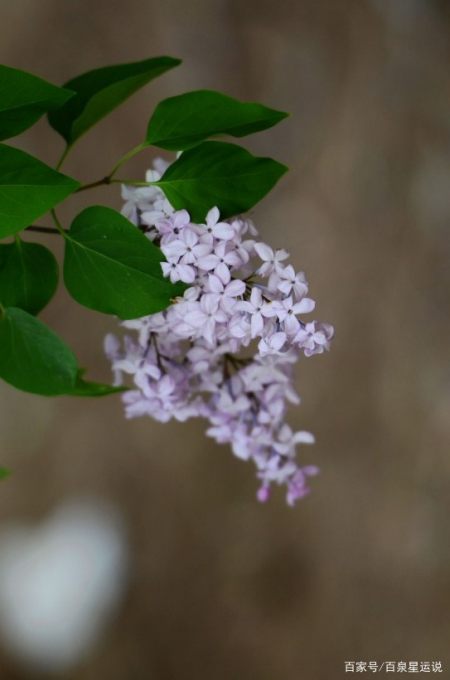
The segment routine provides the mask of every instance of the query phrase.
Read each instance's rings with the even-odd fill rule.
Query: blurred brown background
[[[203,423],[160,425],[146,419],[125,422],[118,397],[101,400],[40,399],[0,385],[1,464],[11,467],[14,475],[0,486],[0,522],[40,522],[65,498],[89,495],[114,503],[124,515],[130,548],[131,576],[124,603],[90,657],[61,677],[71,680],[230,680],[327,679],[344,677],[344,660],[442,660],[450,678],[450,550],[449,531],[450,463],[450,329],[449,2],[445,0],[170,0],[84,1],[0,0],[1,62],[31,71],[58,83],[95,66],[165,54],[181,57],[185,64],[146,87],[81,140],[64,168],[85,181],[101,177],[121,154],[142,140],[149,115],[160,98],[205,86],[293,113],[280,127],[243,141],[251,150],[284,160],[292,170],[253,214],[266,240],[291,252],[293,263],[307,273],[320,318],[334,323],[338,332],[330,354],[300,362],[297,382],[304,404],[291,412],[291,424],[316,432],[318,444],[304,454],[323,469],[311,496],[291,511],[278,495],[266,507],[256,504],[254,471],[202,436]],[[116,329],[116,320],[81,309],[62,291],[43,315],[74,348],[93,378],[110,379],[102,348],[103,334]],[[12,143],[53,164],[61,152],[62,143],[42,122]],[[7,680],[35,677],[19,668],[4,648],[0,653],[0,678]],[[85,200],[121,207],[118,187],[99,190]],[[140,178],[153,157],[150,150],[129,164],[126,175]],[[71,198],[62,214],[68,220],[84,204]]]

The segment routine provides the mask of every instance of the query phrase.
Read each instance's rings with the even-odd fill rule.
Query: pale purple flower
[[[249,301],[239,302],[236,308],[250,314],[251,332],[251,337],[254,338],[260,335],[263,331],[265,319],[272,315],[270,306],[265,302],[260,288],[255,286],[252,289]]]
[[[161,377],[161,372],[154,359],[150,351],[144,350],[141,345],[134,342],[128,337],[125,341],[126,353],[121,353],[110,335],[106,337],[105,348],[112,362],[112,366],[115,376],[115,384],[120,386],[123,382],[122,375],[124,373],[133,376],[136,385],[142,389],[150,378],[157,380]]]
[[[236,236],[240,241],[243,236],[247,233],[252,236],[257,236],[258,232],[252,220],[247,218],[239,217],[232,220],[231,223],[232,228],[236,231]]]
[[[231,417],[239,416],[241,413],[249,408],[249,401],[245,394],[240,394],[236,396],[232,395],[228,390],[222,390],[218,395],[215,405],[216,410],[222,419],[225,418],[225,420]],[[213,422],[217,422],[218,415],[211,419]]]
[[[304,298],[298,302],[294,302],[292,296],[290,296],[281,300],[276,300],[267,305],[265,312],[267,317],[276,316],[282,324],[285,331],[290,335],[295,334],[300,328],[300,322],[295,315],[312,312],[315,307],[315,302],[309,298]]]
[[[171,282],[174,283],[181,281],[188,284],[192,284],[195,280],[196,274],[194,267],[182,263],[168,262],[162,262],[161,267],[164,275],[169,277]]]
[[[190,214],[185,210],[179,210],[168,216],[163,215],[161,218],[155,221],[156,228],[163,238],[163,242],[167,243],[177,238],[182,233],[184,229],[190,225]],[[149,218],[143,212],[143,219],[144,221]]]
[[[162,250],[168,261],[190,265],[196,263],[200,257],[204,257],[211,252],[211,246],[205,243],[200,243],[198,235],[190,228],[186,227],[181,232],[178,237],[162,246]]]
[[[308,291],[308,286],[304,272],[296,273],[292,265],[287,265],[279,274],[280,281],[278,284],[278,290],[282,292],[283,294],[288,296],[293,293],[296,298],[300,299],[305,297]]]
[[[231,313],[236,305],[236,299],[244,294],[245,290],[245,283],[237,278],[226,285],[224,285],[220,278],[214,275],[208,275],[207,290],[211,293],[218,296],[220,307],[229,314]]]
[[[174,402],[179,401],[179,397],[177,393],[177,385],[174,379],[170,376],[166,375],[159,380],[153,383],[148,385],[146,391],[142,392],[146,400],[146,408],[149,408],[152,416],[161,422],[168,422],[172,417],[172,413]]]
[[[208,421],[207,434],[219,443],[228,443],[234,455],[255,465],[260,485],[256,497],[262,502],[269,500],[272,484],[285,486],[287,503],[291,505],[308,493],[308,479],[319,471],[314,465],[301,465],[297,460],[297,446],[314,442],[313,435],[303,430],[295,432],[285,423],[288,405],[301,403],[294,386],[293,366],[302,351],[307,357],[328,350],[334,332],[332,326],[314,321],[305,323],[298,317],[314,310],[315,302],[307,297],[308,285],[304,274],[286,263],[288,253],[255,240],[256,230],[250,221],[240,217],[221,222],[217,206],[208,212],[205,224],[194,224],[186,210],[174,210],[158,186],[140,188],[124,187],[123,192],[126,203],[124,210],[139,226],[148,225],[147,236],[158,243],[167,260],[161,264],[164,275],[174,282],[183,281],[190,286],[175,303],[163,312],[123,323],[124,327],[137,336],[137,342],[126,336],[123,345],[110,336],[105,341],[105,350],[110,359],[115,376],[115,384],[122,384],[125,374],[136,388],[123,394],[126,417],[147,415],[163,422],[199,417]],[[157,181],[167,166],[159,164],[147,177],[147,181]]]
[[[193,374],[198,374],[203,376],[214,370],[219,366],[222,372],[221,362],[225,353],[230,350],[230,344],[221,344],[214,348],[206,344],[202,345],[200,341],[199,341],[186,352],[186,356],[189,360]]]
[[[260,465],[260,472],[258,473],[258,477],[266,482],[281,484],[286,484],[298,470],[298,467],[294,461],[285,459],[284,457],[272,452],[269,456],[264,465]]]
[[[260,405],[264,404],[266,397],[270,400],[270,396],[265,394],[266,389],[268,386],[272,389],[276,389],[277,384],[283,384],[288,383],[290,378],[278,367],[262,362],[251,362],[249,365],[242,369],[240,373],[241,379],[247,392],[262,392],[259,396]]]
[[[228,284],[231,278],[230,269],[240,266],[241,260],[235,250],[229,250],[227,242],[221,241],[215,246],[214,251],[199,258],[197,263],[200,270],[207,272],[212,272],[221,280],[224,285]]]
[[[153,206],[153,202],[161,196],[162,192],[156,187],[151,186],[141,187],[135,187],[124,185],[122,185],[121,190],[122,197],[125,201],[121,211],[124,216],[136,225],[139,224],[140,217],[144,211],[148,210]]]
[[[271,336],[267,336],[263,338],[259,341],[258,347],[260,355],[263,356],[270,354],[280,354],[284,353],[281,351],[287,339],[286,333],[282,332],[274,332]]]
[[[244,241],[237,237],[232,240],[227,241],[228,248],[228,252],[233,252],[236,256],[235,264],[233,266],[241,268],[249,263],[251,255],[253,254],[254,248],[254,241],[249,239]]]
[[[311,491],[307,485],[307,478],[311,476],[315,476],[319,473],[319,469],[316,466],[310,465],[297,469],[293,476],[288,480],[288,489],[286,499],[288,505],[293,506],[296,501],[306,496]]]
[[[253,457],[254,458],[263,452],[267,446],[270,446],[272,436],[269,430],[259,426],[247,431],[240,431],[239,436],[234,438],[232,442],[232,448],[234,455],[243,460],[247,460]]]
[[[153,169],[147,170],[145,178],[147,182],[159,181],[163,175],[172,163],[160,157],[156,157],[153,161]]]
[[[278,440],[273,444],[273,448],[280,454],[286,456],[291,457],[295,451],[295,447],[297,443],[306,444],[314,444],[315,439],[311,433],[304,431],[293,432],[289,425],[285,424],[281,427],[278,436]]]
[[[232,316],[228,323],[228,328],[231,338],[239,340],[243,346],[247,346],[251,340],[251,326],[250,322],[247,318],[247,315],[243,315],[241,311]]]
[[[295,336],[293,341],[298,347],[303,349],[306,356],[311,356],[315,354],[320,354],[329,349],[330,343],[335,331],[331,325],[313,321],[306,324],[304,327],[300,328]]]
[[[199,233],[211,239],[214,238],[224,240],[231,240],[235,235],[235,231],[229,223],[219,221],[220,215],[219,209],[217,207],[213,207],[208,213],[206,217],[206,224],[198,225]]]
[[[155,232],[149,231],[149,235],[158,233],[158,224],[160,225],[168,221],[171,216],[174,212],[174,209],[166,198],[162,194],[162,197],[154,201],[152,210],[144,210],[140,215],[140,219],[141,223],[156,230]]]
[[[258,272],[261,276],[268,276],[274,272],[280,273],[283,269],[282,262],[289,257],[289,253],[283,249],[277,250],[274,251],[270,246],[262,242],[255,242],[254,247],[257,254],[264,263],[259,267]]]
[[[168,330],[168,326],[167,321],[164,315],[160,313],[156,313],[142,318],[124,321],[122,322],[122,326],[128,329],[138,331],[138,341],[141,347],[147,347],[150,335],[152,332],[157,333],[162,333]]]
[[[185,323],[197,331],[197,333],[211,344],[214,344],[214,335],[217,323],[222,323],[227,320],[227,316],[224,311],[220,309],[219,304],[220,300],[217,295],[209,294],[204,294],[198,303],[193,303],[196,307],[187,313],[184,318]]]
[[[135,208],[136,220],[131,220],[137,224],[141,223],[148,226],[154,226],[157,220],[167,218],[175,211],[160,188],[156,186],[135,187],[122,185],[122,195],[127,201],[123,208],[122,212],[126,217],[132,205]],[[168,164],[163,159],[157,158],[154,162],[155,169],[147,171],[145,179],[147,183],[159,181],[164,171],[163,167]]]
[[[262,503],[264,503],[268,501],[270,497],[270,486],[269,484],[265,482],[260,487],[257,492],[257,500]]]

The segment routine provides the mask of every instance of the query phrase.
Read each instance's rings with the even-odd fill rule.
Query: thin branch
[[[56,228],[59,233],[64,237],[65,237],[65,233],[68,232],[62,226],[57,216],[55,209],[52,209],[50,212],[52,218]]]
[[[86,190],[113,183],[123,183],[123,180],[117,180],[113,177],[122,165],[148,146],[146,142],[140,144],[121,157],[109,174],[100,180],[80,186],[74,193],[78,193]],[[68,145],[58,165],[59,168],[71,147]],[[142,185],[146,187],[149,183],[143,181]]]
[[[59,233],[58,229],[50,227],[41,226],[35,225],[31,225],[26,228],[26,231],[51,234],[57,234]],[[63,230],[66,231],[68,230]]]
[[[59,170],[65,160],[71,149],[71,145],[67,144],[63,151],[63,152],[56,166],[56,169]]]
[[[74,193],[78,193],[94,188],[105,185],[116,184],[126,184],[131,186],[140,187],[145,187],[153,185],[156,182],[150,182],[133,180],[121,179],[115,179],[110,175],[94,182],[82,185],[77,189],[76,189]]]
[[[112,180],[110,176],[106,176],[106,177],[91,183],[83,185],[76,189],[75,193],[77,193],[90,189],[100,186],[110,184]]]
[[[137,154],[148,146],[147,142],[143,142],[137,146],[132,149],[120,158],[109,174],[109,177],[111,180],[121,166]]]

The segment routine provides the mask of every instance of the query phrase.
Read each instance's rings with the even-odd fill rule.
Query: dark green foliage
[[[0,65],[0,140],[8,139],[19,134],[34,124],[43,114],[57,109],[67,102],[74,95],[72,91],[55,86],[36,76],[4,65]]]
[[[258,158],[239,146],[222,142],[208,141],[184,152],[178,160],[169,167],[157,184],[162,189],[173,206],[178,209],[185,208],[190,214],[193,220],[202,222],[208,210],[214,206],[218,206],[222,217],[226,218],[247,211],[266,195],[287,170],[285,166],[269,158]]]
[[[110,208],[99,206],[93,206],[80,213],[74,221],[67,235],[64,264],[64,280],[69,293],[81,304],[89,308],[109,314],[114,314],[123,319],[135,318],[159,311],[170,305],[172,299],[183,292],[184,286],[171,284],[163,275],[160,264],[164,259],[161,251],[153,244],[121,214]]]
[[[9,306],[21,308],[35,315],[42,310],[53,296],[56,290],[58,282],[58,264],[53,254],[45,247],[39,244],[25,242],[18,239],[12,244],[0,244],[0,303],[5,307]]]
[[[90,71],[68,81],[64,86],[77,94],[58,110],[49,114],[49,121],[52,127],[71,145],[82,135],[96,123],[126,100],[129,96],[155,78],[181,63],[179,59],[163,56],[132,63],[104,67]]]
[[[161,102],[157,107],[149,123],[146,138],[148,143],[166,149],[176,151],[186,149],[212,136],[222,134],[240,137],[269,128],[284,119],[289,114],[274,110],[257,103],[242,102],[218,92],[207,90],[199,90],[172,97]]]
[[[0,143],[0,238],[14,234],[24,229],[67,197],[79,187],[79,183],[75,180],[62,174],[51,168],[32,156],[18,149]]]

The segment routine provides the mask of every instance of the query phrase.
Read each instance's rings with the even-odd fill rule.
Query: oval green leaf
[[[56,290],[58,282],[58,264],[52,253],[46,248],[39,244],[25,242],[18,239],[12,244],[0,244],[0,303],[5,307],[18,307],[27,311],[32,314],[36,314],[44,308],[53,296]]]
[[[169,306],[173,298],[183,293],[185,287],[181,285],[173,285],[163,276],[160,264],[164,259],[162,252],[141,233],[132,223],[113,209],[101,206],[94,206],[86,209],[77,216],[67,234],[64,263],[64,282],[71,296],[81,304],[87,307],[104,313],[116,315],[123,319],[136,318],[160,311]]]
[[[76,190],[79,185],[77,181],[52,169],[37,159],[18,149],[0,143],[0,238],[14,234],[31,225],[34,220],[44,214]]]
[[[287,113],[271,109],[258,103],[241,102],[222,93],[208,90],[199,90],[166,99],[158,104],[148,126],[146,139],[148,143],[168,150],[184,150],[214,135],[223,134],[240,137],[272,127],[286,117]]]
[[[67,82],[64,86],[76,92],[76,96],[71,99],[60,109],[49,114],[49,123],[66,141],[68,145],[72,145],[75,141],[96,123],[122,103],[136,91],[153,79],[181,63],[179,59],[163,56],[132,63],[104,67],[87,72]]]
[[[1,312],[0,321],[0,377],[18,389],[37,394],[51,396],[68,393],[74,388],[77,378],[77,362],[75,356],[66,344],[41,321],[23,310],[16,308],[7,308]]]
[[[266,195],[286,171],[287,167],[269,158],[256,157],[237,145],[213,141],[206,141],[184,152],[166,171],[160,181],[154,183],[162,189],[170,203],[177,209],[186,209],[194,221],[202,222],[210,208],[214,206],[219,207],[221,216],[225,218],[247,211]]]
[[[74,95],[72,91],[55,86],[40,78],[29,73],[0,64],[0,140],[16,136],[31,126],[45,113],[59,108]]]

